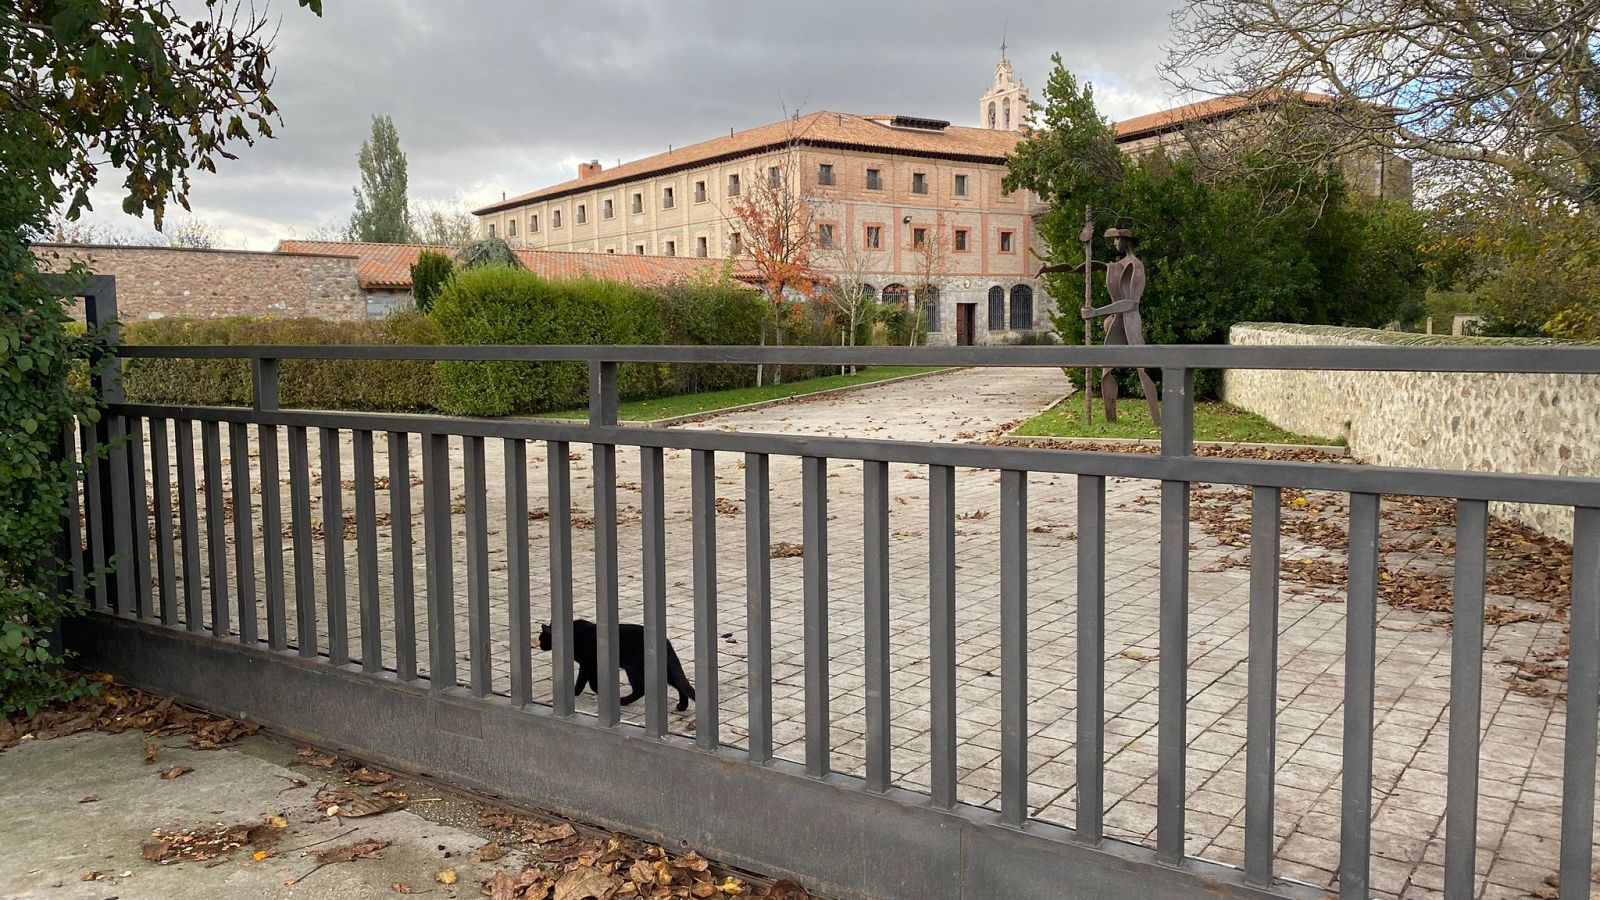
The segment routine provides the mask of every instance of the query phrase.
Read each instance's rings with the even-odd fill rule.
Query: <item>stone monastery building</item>
[[[979,128],[924,117],[819,112],[735,133],[605,169],[597,161],[579,165],[577,178],[476,210],[482,235],[502,237],[516,248],[717,259],[738,255],[744,239],[733,209],[759,178],[816,201],[817,249],[812,257],[825,272],[846,268],[865,273],[871,290],[885,302],[905,302],[918,281],[919,248],[933,242],[943,260],[940,297],[926,308],[931,344],[990,343],[1049,328],[1050,303],[1034,274],[1039,266],[1033,216],[1043,208],[1028,192],[1003,192],[1004,158],[1023,136],[1028,109],[1027,88],[1016,79],[1009,61],[1002,59],[979,105]]]

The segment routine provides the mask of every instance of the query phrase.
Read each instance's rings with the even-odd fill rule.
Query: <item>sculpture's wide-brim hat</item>
[[[1138,242],[1138,237],[1131,229],[1117,228],[1107,228],[1103,236],[1109,239],[1122,238],[1126,238],[1134,242]]]

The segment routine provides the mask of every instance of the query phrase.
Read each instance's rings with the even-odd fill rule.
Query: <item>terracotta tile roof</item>
[[[1136,117],[1116,123],[1114,127],[1119,143],[1175,129],[1194,122],[1215,120],[1280,102],[1282,95],[1278,92],[1269,92],[1263,95],[1235,95],[1214,98]],[[1306,103],[1315,105],[1332,103],[1334,98],[1327,95],[1303,91],[1298,97]]]
[[[938,129],[895,127],[886,121],[897,117],[871,117],[835,112],[817,112],[798,118],[765,125],[636,160],[582,179],[574,179],[486,206],[474,212],[481,215],[520,206],[530,202],[621,183],[654,174],[662,174],[775,149],[797,140],[804,145],[887,151],[901,154],[1000,163],[1023,135],[1019,132],[955,126]]]
[[[710,266],[719,265],[722,261],[689,257],[676,257],[519,249],[514,252],[529,270],[549,278],[572,278],[586,276],[634,284],[661,283],[691,276]],[[363,289],[405,290],[411,287],[410,269],[422,252],[430,250],[453,257],[456,248],[444,246],[327,241],[285,240],[278,244],[277,253],[309,253],[353,257],[357,260],[358,281]],[[743,279],[750,277],[747,264],[735,263],[734,276]]]

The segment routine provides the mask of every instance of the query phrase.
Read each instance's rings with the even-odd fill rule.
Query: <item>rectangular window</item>
[[[580,204],[576,207],[575,220],[577,224],[584,224],[586,221],[586,204]]]
[[[740,232],[735,231],[730,233],[729,240],[729,247],[730,255],[739,255],[742,251],[742,244]]]
[[[708,257],[708,237],[701,236],[696,239],[696,256],[700,258],[704,258]]]
[[[670,257],[675,256],[676,245],[674,241],[668,240],[665,244],[665,255]]]
[[[610,219],[614,217],[614,209],[613,200],[608,198],[603,201],[602,215],[604,219]]]
[[[494,223],[489,223],[488,228],[488,237],[492,239],[492,238],[496,237],[496,227]]]
[[[530,233],[537,233],[539,230],[538,214],[531,214],[529,221],[529,229]]]
[[[553,209],[551,214],[552,218],[552,228],[558,228],[562,227],[562,221],[561,210],[559,209]]]
[[[770,188],[780,188],[782,185],[782,178],[780,168],[776,166],[773,166],[768,168],[768,183]]]
[[[607,246],[605,249],[605,253],[610,254],[615,254],[615,246]]]
[[[957,252],[965,252],[969,250],[969,229],[963,228],[954,230],[954,250]]]
[[[954,195],[960,197],[965,197],[968,193],[968,176],[964,174],[958,174],[954,176]]]
[[[672,209],[675,205],[674,188],[669,186],[663,189],[663,195],[662,204],[663,208]]]
[[[634,214],[642,214],[642,193],[633,193],[631,200],[631,212]]]
[[[866,189],[871,190],[882,190],[881,170],[876,168],[868,168],[866,171]]]
[[[913,229],[912,242],[913,249],[922,249],[927,243],[927,228],[923,227],[917,227]]]
[[[696,181],[694,187],[694,201],[698,203],[707,201],[707,196],[706,181],[701,181]]]
[[[880,249],[882,240],[882,226],[870,225],[865,227],[865,245],[867,249]]]
[[[636,244],[635,247],[635,255],[644,255],[646,250],[645,244]]]
[[[728,182],[727,193],[730,197],[739,195],[741,186],[740,183],[740,175],[736,173],[728,175]]]
[[[514,218],[510,218],[507,223],[507,237],[515,237],[517,233],[517,220]]]
[[[826,249],[832,249],[834,242],[834,226],[831,224],[818,224],[817,237],[819,247]]]
[[[999,234],[999,252],[1004,253],[1008,253],[1013,252],[1013,231],[1001,231]]]
[[[829,186],[834,184],[834,168],[832,164],[819,164],[818,181],[819,185]]]
[[[927,194],[927,187],[926,174],[918,172],[912,174],[912,192],[918,194]]]

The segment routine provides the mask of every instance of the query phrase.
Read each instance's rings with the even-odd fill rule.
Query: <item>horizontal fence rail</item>
[[[1034,896],[1034,885],[1055,884],[1054,896],[1308,896],[1321,894],[1274,872],[1281,502],[1285,488],[1339,492],[1349,500],[1348,594],[1345,599],[1338,889],[1347,897],[1368,896],[1373,815],[1375,634],[1384,494],[1448,498],[1458,505],[1454,607],[1469,622],[1452,640],[1445,896],[1474,897],[1487,502],[1513,501],[1575,508],[1570,654],[1560,839],[1561,897],[1587,897],[1593,845],[1596,706],[1600,699],[1600,480],[1194,456],[1192,376],[1200,368],[1600,373],[1600,350],[1564,348],[1140,348],[356,347],[123,347],[125,359],[253,359],[251,408],[128,404],[108,379],[106,428],[142,438],[136,454],[111,443],[110,465],[88,464],[84,498],[86,561],[137,559],[91,587],[95,610],[164,636],[188,629],[187,640],[324,677],[328,702],[358,704],[380,686],[432,704],[409,738],[424,746],[437,733],[470,755],[475,709],[522,717],[530,746],[565,746],[613,765],[636,805],[608,807],[620,824],[692,837],[734,858],[811,878],[819,889],[851,896]],[[617,423],[617,364],[629,362],[1022,366],[1137,365],[1162,369],[1163,452],[1144,455],[758,433],[627,428]],[[1250,491],[1247,710],[1240,871],[1198,860],[1185,845],[1190,711],[1190,489],[1196,483],[1240,485]],[[1160,481],[1155,825],[1148,848],[1106,837],[1106,617],[1120,601],[1107,591],[1107,483],[1119,477]],[[570,360],[590,367],[591,417],[585,424],[280,409],[276,392],[279,359]],[[957,468],[992,472],[999,496],[998,620],[982,624],[999,636],[996,809],[957,802],[959,615]],[[1030,664],[1030,478],[1064,474],[1075,488],[1075,665],[1046,671]],[[891,484],[902,476],[927,479],[926,678],[898,691],[890,658],[903,650],[891,605]],[[1034,757],[1030,712],[1040,681],[1076,690],[1074,827],[1041,821],[1028,788]],[[700,790],[758,799],[774,808],[749,813],[774,828],[682,827],[674,802],[693,809]],[[774,604],[772,523],[790,516],[804,535],[804,564],[793,610]],[[672,719],[680,666],[666,639],[669,592],[689,597],[693,718]],[[836,770],[839,676],[860,687],[864,778]],[[891,735],[911,704],[928,752],[927,789],[908,789]],[[499,765],[581,772],[585,763],[501,747],[458,773],[480,784]],[[640,495],[637,572],[620,562],[618,485],[637,478]],[[665,514],[673,453],[682,457],[693,512],[681,523]],[[838,478],[860,478],[860,534],[836,525]],[[593,528],[593,584],[575,584],[573,534],[578,516]],[[719,591],[720,549],[744,547],[744,597]],[[798,464],[800,494],[777,503],[772,472],[783,458]],[[927,850],[926,872],[873,858],[882,846]],[[829,624],[844,603],[862,613],[846,654]],[[591,451],[593,496],[572,491],[574,447]],[[774,689],[804,700],[799,721],[774,720]],[[743,705],[720,708],[719,683],[743,669]],[[622,587],[643,600],[640,632],[620,620]],[[783,681],[774,642],[798,647],[799,675]],[[840,597],[829,581],[846,570],[862,584],[860,596]],[[232,502],[234,567],[229,571],[223,510]],[[680,782],[626,769],[647,757]],[[529,555],[530,534],[544,532],[547,569]],[[154,531],[144,528],[146,467],[154,494]],[[192,695],[244,697],[241,687],[190,688]],[[1011,869],[984,886],[969,880],[1004,860]],[[687,551],[675,560],[664,530],[680,528]],[[491,552],[504,549],[504,589],[491,576]],[[729,501],[744,515],[742,535],[719,512]],[[498,448],[504,479],[488,478],[488,452]],[[774,750],[785,741],[804,746],[792,764]],[[618,448],[637,451],[638,471],[618,465]],[[528,451],[544,452],[546,472],[528,472]],[[643,656],[639,672],[620,672],[632,647]],[[597,696],[593,713],[575,711],[578,692]],[[718,481],[718,464],[742,469],[738,482]],[[246,457],[253,432],[259,456],[253,480]],[[400,762],[408,757],[403,735],[386,750]],[[503,489],[504,513],[492,513],[486,497]],[[314,555],[321,543],[325,584],[319,593]],[[594,622],[573,626],[575,597]],[[859,560],[828,551],[860,542]],[[639,721],[622,714],[642,694]],[[374,495],[386,475],[389,503]],[[946,845],[953,824],[967,837]]]

